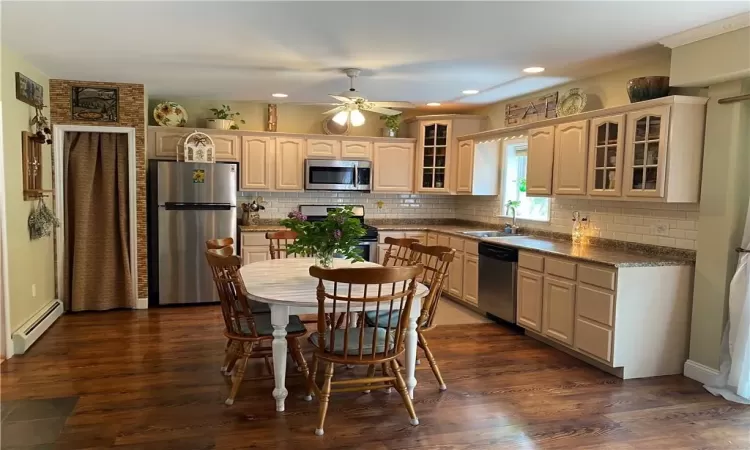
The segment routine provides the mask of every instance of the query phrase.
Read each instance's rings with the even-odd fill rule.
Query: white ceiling
[[[53,78],[144,83],[150,96],[163,98],[172,96],[269,101],[271,92],[289,93],[288,102],[328,102],[327,93],[338,93],[348,88],[348,80],[337,69],[348,67],[364,68],[356,87],[374,101],[489,103],[617,68],[619,59],[612,56],[652,46],[662,37],[750,10],[749,1],[551,2],[233,2],[15,2],[4,0],[2,4],[2,41]],[[548,68],[542,75],[527,76],[520,70],[536,64]],[[480,95],[462,96],[463,89],[480,89]]]

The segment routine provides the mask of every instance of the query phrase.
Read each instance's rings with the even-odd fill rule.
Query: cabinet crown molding
[[[199,131],[211,135],[259,136],[259,137],[280,138],[329,140],[344,141],[386,142],[391,142],[412,143],[416,142],[416,138],[399,138],[368,136],[355,136],[337,135],[315,134],[259,131],[245,130],[222,130],[192,127],[173,127],[149,126],[147,131],[161,131],[184,132],[186,135],[194,131]]]
[[[487,116],[481,115],[459,114],[435,114],[433,115],[426,115],[414,116],[403,120],[404,123],[412,123],[418,121],[447,120],[482,120],[487,119]]]

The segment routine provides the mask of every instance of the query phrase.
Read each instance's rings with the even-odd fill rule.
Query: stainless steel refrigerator
[[[205,256],[205,240],[230,236],[236,240],[237,218],[236,206],[237,184],[237,165],[230,163],[217,163],[213,164],[157,161],[150,161],[149,174],[149,304],[154,305],[187,304],[214,302],[219,300]]]

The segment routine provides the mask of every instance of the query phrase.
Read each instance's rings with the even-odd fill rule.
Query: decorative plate
[[[161,126],[180,127],[184,127],[188,119],[188,115],[184,107],[174,102],[167,101],[159,104],[154,108],[153,116],[157,124]]]
[[[348,135],[350,130],[349,129],[349,120],[343,126],[333,121],[331,116],[324,119],[322,124],[324,133],[328,135]]]
[[[556,113],[557,117],[561,117],[573,115],[582,112],[586,105],[587,97],[585,93],[581,92],[581,90],[577,88],[573,88],[563,95],[562,99],[556,104]]]
[[[186,137],[184,145],[184,162],[196,162],[215,163],[215,148],[214,143],[211,137],[204,133],[196,131]],[[193,183],[202,183],[202,181],[196,181],[194,176]]]

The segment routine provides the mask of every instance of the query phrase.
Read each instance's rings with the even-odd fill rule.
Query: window
[[[549,199],[538,197],[526,197],[526,178],[528,153],[526,138],[504,141],[503,189],[502,216],[511,216],[508,206],[509,202],[516,206],[516,217],[520,219],[543,221],[549,221]]]

